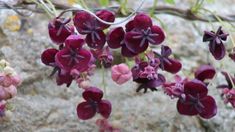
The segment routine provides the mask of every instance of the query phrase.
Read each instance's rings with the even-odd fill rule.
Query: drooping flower
[[[165,93],[171,97],[172,99],[175,98],[185,98],[184,89],[184,82],[185,84],[188,80],[187,78],[183,79],[178,75],[175,75],[175,82],[168,82],[163,84],[163,88],[164,92]]]
[[[140,84],[136,91],[138,92],[142,89],[144,89],[144,93],[148,92],[147,91],[147,89],[149,89],[153,91],[155,91],[158,89],[155,87],[161,86],[165,81],[165,77],[161,74],[157,73],[158,68],[158,64],[157,66],[153,66],[147,61],[142,61],[137,59],[136,64],[131,70],[132,72],[133,81],[138,83],[139,84]]]
[[[103,93],[99,88],[93,87],[89,87],[91,88],[86,88],[82,95],[85,100],[85,101],[79,104],[78,103],[77,110],[77,114],[79,119],[85,120],[90,119],[95,116],[96,112],[97,113],[101,114],[104,118],[108,118],[110,116],[112,108],[111,103],[107,100],[102,100],[103,94]]]
[[[201,65],[195,72],[195,78],[203,82],[206,80],[204,79],[213,79],[214,75],[215,77],[216,72],[214,67],[210,65]]]
[[[104,68],[110,68],[112,64],[113,60],[113,56],[111,51],[110,50],[108,46],[107,46],[102,49],[91,50],[91,53],[92,51],[94,57],[99,61]]]
[[[116,28],[115,28],[111,30],[110,31],[107,36],[107,42],[109,47],[115,49],[122,47],[121,48],[121,54],[126,57],[132,57],[137,55],[139,53],[135,53],[129,50],[126,45],[125,40],[124,42],[125,33],[124,29],[122,27],[118,27]]]
[[[106,41],[106,36],[103,30],[109,27],[108,25],[104,24],[99,21],[94,17],[90,14],[84,11],[80,11],[76,12],[74,19],[73,18],[74,24],[79,33],[86,35],[86,42],[90,48],[98,49],[102,49]],[[101,19],[108,22],[113,22],[115,18],[114,13],[111,12],[107,10],[102,10],[95,13]]]
[[[174,74],[180,71],[182,67],[182,63],[181,65],[180,61],[177,60],[169,57],[172,53],[172,49],[171,51],[170,47],[162,45],[161,48],[161,54],[160,54],[156,52],[155,53],[159,59],[160,61],[160,67],[161,69],[171,73]]]
[[[128,22],[128,26],[127,30],[129,30],[125,35],[124,39],[126,44],[126,47],[132,52],[138,54],[145,51],[148,47],[149,44],[158,45],[162,43],[164,41],[165,37],[163,30],[158,26],[152,24],[152,20],[151,19],[148,15],[141,13],[140,13],[135,16],[135,18],[129,24]]]
[[[67,24],[70,22],[70,19],[58,18],[56,18],[52,20],[48,25],[49,37],[50,35],[51,40],[55,43],[59,45],[63,44],[67,37],[74,33],[74,27]]]
[[[76,69],[81,72],[87,70],[92,59],[92,55],[89,51],[82,48],[83,44],[84,44],[84,40],[77,35],[72,35],[68,37],[65,42],[65,47],[56,54],[55,59],[56,64],[62,69],[68,72],[69,72],[73,69]]]
[[[193,79],[195,80],[187,81],[184,85],[184,91],[185,97],[183,98],[179,98],[178,102],[177,103],[177,109],[180,114],[185,115],[193,116],[194,115],[198,115],[202,117],[202,118],[209,119],[216,115],[217,111],[217,108],[216,103],[213,97],[206,95],[208,94],[208,90],[206,85],[201,81],[196,79]]]
[[[129,80],[131,79],[132,75],[132,74],[129,68],[126,64],[122,63],[123,64],[115,65],[113,66],[111,70],[112,78],[113,81],[120,85],[125,83]]]
[[[228,34],[223,31],[221,25],[216,32],[212,31],[208,32],[210,31],[205,31],[204,34],[203,38],[203,42],[209,42],[209,49],[212,54],[216,60],[220,60],[223,59],[226,53],[226,51],[225,47],[223,43],[223,41],[226,41],[229,34]]]
[[[227,103],[225,104],[230,103],[234,109],[235,107],[235,89],[224,88],[223,90],[223,94],[222,92],[224,98],[224,102]]]

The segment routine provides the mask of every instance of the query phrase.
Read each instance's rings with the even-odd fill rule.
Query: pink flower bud
[[[19,77],[21,76],[16,75],[11,77],[12,83],[12,85],[17,86],[19,86],[22,82],[21,78]]]
[[[122,63],[123,64],[115,65],[113,66],[111,70],[112,72],[112,77],[113,81],[120,85],[125,83],[126,82],[131,79],[132,75],[132,74],[128,66],[127,65]]]
[[[11,98],[15,96],[16,96],[17,92],[17,90],[15,86],[14,85],[10,85],[12,86],[6,87],[0,86],[0,100],[6,100]]]

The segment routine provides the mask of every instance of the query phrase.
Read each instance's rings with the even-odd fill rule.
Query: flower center
[[[79,59],[83,59],[86,58],[82,56],[77,53],[77,50],[71,49],[70,48],[70,53],[65,55],[62,55],[63,58],[69,59],[69,61],[68,65],[73,65],[79,63]]]
[[[190,100],[190,104],[192,105],[191,109],[191,111],[193,107],[194,108],[200,113],[202,112],[205,107],[201,102],[200,100],[200,96],[198,93],[196,97],[191,95],[188,95]]]

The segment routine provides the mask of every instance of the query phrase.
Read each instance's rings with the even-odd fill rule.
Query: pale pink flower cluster
[[[123,84],[132,78],[132,74],[129,68],[126,64],[122,63],[123,64],[115,65],[111,68],[112,75],[110,76],[112,76],[112,80],[118,84],[120,85]]]

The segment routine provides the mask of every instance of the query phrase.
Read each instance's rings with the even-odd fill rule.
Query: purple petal
[[[65,73],[63,74],[60,72],[59,72],[56,77],[56,81],[57,85],[60,85],[58,86],[65,84],[67,85],[68,88],[71,84],[73,80],[73,78],[69,73]]]
[[[126,57],[133,57],[137,55],[138,54],[134,53],[127,48],[126,45],[122,45],[121,52],[122,55]]]
[[[87,102],[83,102],[79,104],[78,103],[77,110],[77,114],[78,118],[83,119],[81,120],[86,120],[90,119],[95,116],[96,112],[96,109],[90,105],[91,104]]]
[[[151,29],[152,34],[157,34],[157,36],[154,36],[150,38],[153,39],[155,43],[150,43],[156,45],[157,45],[162,43],[165,39],[165,35],[162,29],[158,26],[152,26]]]
[[[102,49],[104,47],[106,40],[106,36],[103,31],[99,30],[101,31],[95,31],[97,32],[93,34],[91,33],[86,36],[86,42],[90,48],[98,49]]]
[[[113,29],[108,33],[107,38],[107,42],[109,47],[114,49],[122,47],[121,46],[121,44],[124,39],[125,32],[124,31],[122,27],[118,27],[114,29]]]
[[[158,74],[158,78],[150,81],[145,85],[150,88],[154,88],[162,85],[166,82],[166,80],[164,76],[160,74]]]
[[[53,66],[54,68],[55,64],[55,55],[57,54],[58,50],[53,48],[49,49],[48,49],[43,52],[41,56],[41,61],[46,65]]]
[[[198,113],[198,112],[195,108],[190,102],[189,104],[189,98],[187,95],[186,98],[184,101],[181,99],[180,98],[177,102],[177,109],[179,113],[183,115],[187,115],[191,116],[199,114]]]
[[[209,96],[205,96],[207,97],[203,98],[203,100],[201,100],[202,105],[205,107],[201,113],[199,113],[200,116],[206,119],[209,119],[216,115],[217,111],[217,108],[216,103],[213,97]]]
[[[137,14],[134,18],[134,22],[135,28],[142,29],[146,29],[152,26],[152,22],[151,18],[147,15],[143,13],[141,13]]]
[[[139,34],[135,32],[128,32],[127,34],[126,32],[125,39],[126,47],[131,51],[135,53],[139,53],[138,54],[143,52],[148,48],[148,44],[147,40],[144,42],[143,43],[141,42],[143,40],[140,38],[136,38],[134,37],[139,35]],[[142,46],[141,43],[143,44]]]
[[[112,110],[112,106],[110,102],[107,100],[101,100],[98,105],[98,113],[99,113],[105,118],[109,118],[110,115]]]
[[[223,43],[218,44],[211,42],[209,44],[209,49],[212,54],[216,60],[220,60],[224,58],[226,51],[224,46]]]
[[[182,67],[182,65],[179,60],[169,58],[165,58],[165,60],[164,58],[162,62],[163,64],[163,69],[161,66],[162,69],[173,74],[174,74],[180,71]]]
[[[169,57],[172,53],[172,51],[170,47],[168,46],[162,45],[161,48],[161,55],[165,57]]]
[[[194,80],[188,81],[184,84],[184,92],[186,95],[189,94],[195,97],[197,97],[199,95],[201,97],[205,97],[207,95],[208,91],[207,87],[206,86],[202,81],[195,79]]]
[[[128,22],[125,26],[126,27],[125,31],[128,32],[132,31],[135,27],[134,20],[132,20]]]
[[[92,87],[85,89],[85,90],[82,95],[83,95],[83,98],[88,101],[95,101],[99,102],[102,98],[103,97],[103,93],[99,88],[93,87]]]
[[[96,16],[97,16],[101,19],[107,22],[114,22],[115,18],[115,14],[113,12],[106,10],[101,10],[96,12]],[[108,28],[110,25],[108,25],[98,21],[98,23],[101,28],[101,30]]]
[[[213,39],[213,35],[215,35],[215,33],[213,31],[209,32],[208,31],[204,31],[203,40],[203,42],[212,41]]]
[[[195,78],[199,80],[204,81],[206,79],[212,79],[214,76],[216,72],[213,66],[209,65],[203,65],[201,66],[196,70],[195,74]]]
[[[74,49],[81,49],[85,42],[84,43],[84,39],[83,39],[78,35],[70,35],[65,41],[65,45],[67,48]]]

